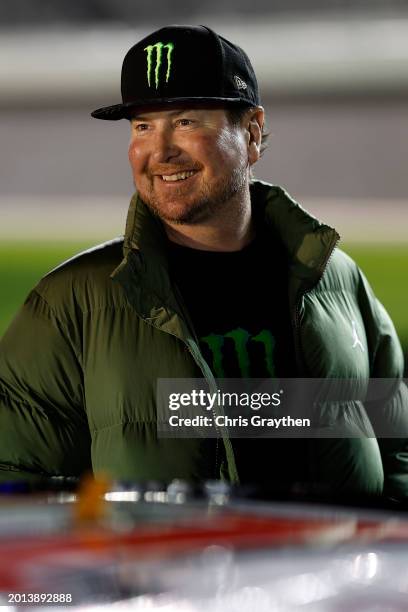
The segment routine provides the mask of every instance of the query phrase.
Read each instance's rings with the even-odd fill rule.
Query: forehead
[[[226,109],[218,105],[203,104],[197,105],[184,105],[170,106],[158,106],[150,107],[152,106],[141,107],[132,111],[130,117],[131,120],[146,119],[172,118],[184,113],[197,113],[201,115],[212,114],[221,115],[225,115]]]

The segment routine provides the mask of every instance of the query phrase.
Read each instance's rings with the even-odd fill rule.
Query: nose
[[[151,154],[153,162],[158,164],[163,163],[167,163],[180,155],[181,151],[180,147],[176,144],[173,132],[171,128],[166,126],[161,127],[156,129],[152,145],[152,154]]]

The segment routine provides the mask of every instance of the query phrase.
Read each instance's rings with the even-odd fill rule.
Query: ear
[[[261,105],[250,110],[246,118],[247,140],[249,165],[253,165],[259,159],[262,139],[262,129],[264,122],[264,109]]]

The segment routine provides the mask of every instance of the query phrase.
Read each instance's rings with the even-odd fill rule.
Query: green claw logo
[[[269,377],[275,377],[274,355],[275,347],[275,339],[269,330],[263,330],[255,336],[251,336],[248,331],[241,328],[237,328],[223,335],[213,334],[201,338],[201,342],[205,343],[211,354],[212,360],[212,368],[217,378],[224,378],[226,374],[223,361],[225,356],[224,349],[227,342],[233,342],[240,372],[243,378],[250,378],[251,374],[250,369],[251,363],[249,351],[250,347],[254,342],[263,344],[264,352],[264,361],[265,369]]]
[[[160,67],[162,63],[162,53],[163,49],[167,49],[167,68],[165,81],[168,82],[170,75],[172,60],[172,53],[175,45],[171,42],[165,43],[159,42],[155,44],[147,46],[144,50],[147,52],[147,78],[149,87],[151,86],[152,68],[153,63],[152,59],[154,50],[156,50],[154,77],[156,90],[158,88],[160,76]]]

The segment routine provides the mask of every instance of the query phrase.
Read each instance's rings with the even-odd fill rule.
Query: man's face
[[[185,223],[192,224],[202,222],[211,217],[226,201],[247,188],[249,173],[248,139],[242,127],[231,125],[224,109],[216,108],[173,108],[169,110],[150,110],[138,112],[131,121],[131,138],[129,148],[129,158],[137,191],[145,203],[164,221],[181,224]]]

